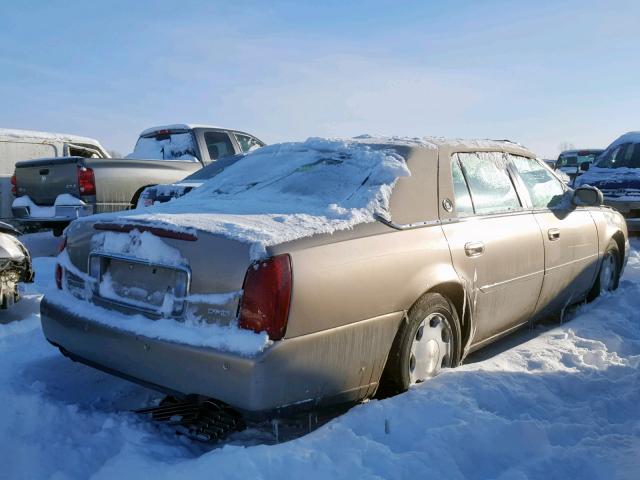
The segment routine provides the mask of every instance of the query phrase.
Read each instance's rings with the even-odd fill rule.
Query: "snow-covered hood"
[[[231,166],[187,195],[167,203],[146,209],[100,216],[100,221],[113,220],[132,223],[157,224],[180,231],[197,230],[221,235],[251,245],[252,259],[266,255],[266,247],[320,233],[329,233],[350,228],[358,224],[375,221],[376,214],[387,212],[391,192],[397,178],[410,175],[403,157],[387,145],[375,145],[375,139],[357,140],[334,140],[313,138],[304,142],[286,143],[267,146],[250,153],[243,160]]]

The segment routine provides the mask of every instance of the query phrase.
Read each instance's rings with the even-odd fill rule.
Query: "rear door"
[[[561,309],[584,298],[594,282],[598,260],[598,237],[595,222],[586,208],[573,206],[570,200],[571,192],[546,168],[538,160],[509,154],[509,159],[517,171],[517,175],[528,193],[535,217],[541,229],[544,243],[545,263],[545,275],[542,289],[536,310],[536,316],[544,316]]]
[[[542,284],[544,268],[543,244],[539,228],[531,212],[525,208],[517,193],[502,152],[480,152],[476,153],[455,153],[449,158],[440,158],[440,168],[450,168],[453,187],[455,218],[443,222],[443,229],[449,244],[454,267],[471,298],[475,329],[471,343],[476,344],[528,321],[533,313]],[[450,205],[450,199],[441,199],[443,205]]]

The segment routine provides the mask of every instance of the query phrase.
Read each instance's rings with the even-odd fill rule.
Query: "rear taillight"
[[[17,196],[17,183],[16,174],[14,173],[11,178],[11,184],[12,186],[11,191],[14,196]]]
[[[86,196],[95,195],[96,193],[95,179],[93,170],[91,168],[82,166],[78,166],[77,173],[78,186],[80,194]]]
[[[271,340],[279,340],[283,338],[287,325],[290,304],[292,285],[292,277],[291,264],[289,255],[285,254],[270,258],[250,266],[245,276],[243,287],[243,294],[239,316],[239,327],[257,332],[267,332]]]
[[[56,285],[58,289],[62,289],[62,284],[63,270],[62,266],[58,262],[55,269],[55,279]],[[64,235],[58,247],[58,252],[61,253],[65,250],[67,243],[67,237],[68,236]]]
[[[55,275],[55,279],[56,285],[58,289],[62,289],[62,284],[63,270],[61,265],[60,264],[56,264]]]

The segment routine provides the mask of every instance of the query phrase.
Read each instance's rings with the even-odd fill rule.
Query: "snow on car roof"
[[[37,131],[14,129],[10,129],[0,128],[0,137],[7,137],[18,140],[24,138],[44,140],[59,141],[75,143],[88,144],[102,147],[98,141],[92,138],[75,135],[60,133]]]
[[[197,128],[210,128],[215,129],[236,130],[217,126],[201,124],[169,124],[171,125],[166,125],[151,127],[144,130],[140,133],[140,136],[145,136],[161,130],[189,130]]]
[[[640,131],[632,131],[624,134],[619,137],[607,147],[607,150],[620,144],[633,142],[636,143],[640,143]]]

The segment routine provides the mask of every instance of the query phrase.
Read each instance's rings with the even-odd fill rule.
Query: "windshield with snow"
[[[127,156],[127,158],[138,159],[168,160],[185,160],[198,161],[197,157],[195,141],[192,132],[158,132],[151,135],[140,137],[133,152]]]
[[[605,152],[597,164],[597,167],[602,168],[640,168],[640,143],[626,143],[617,146]]]

